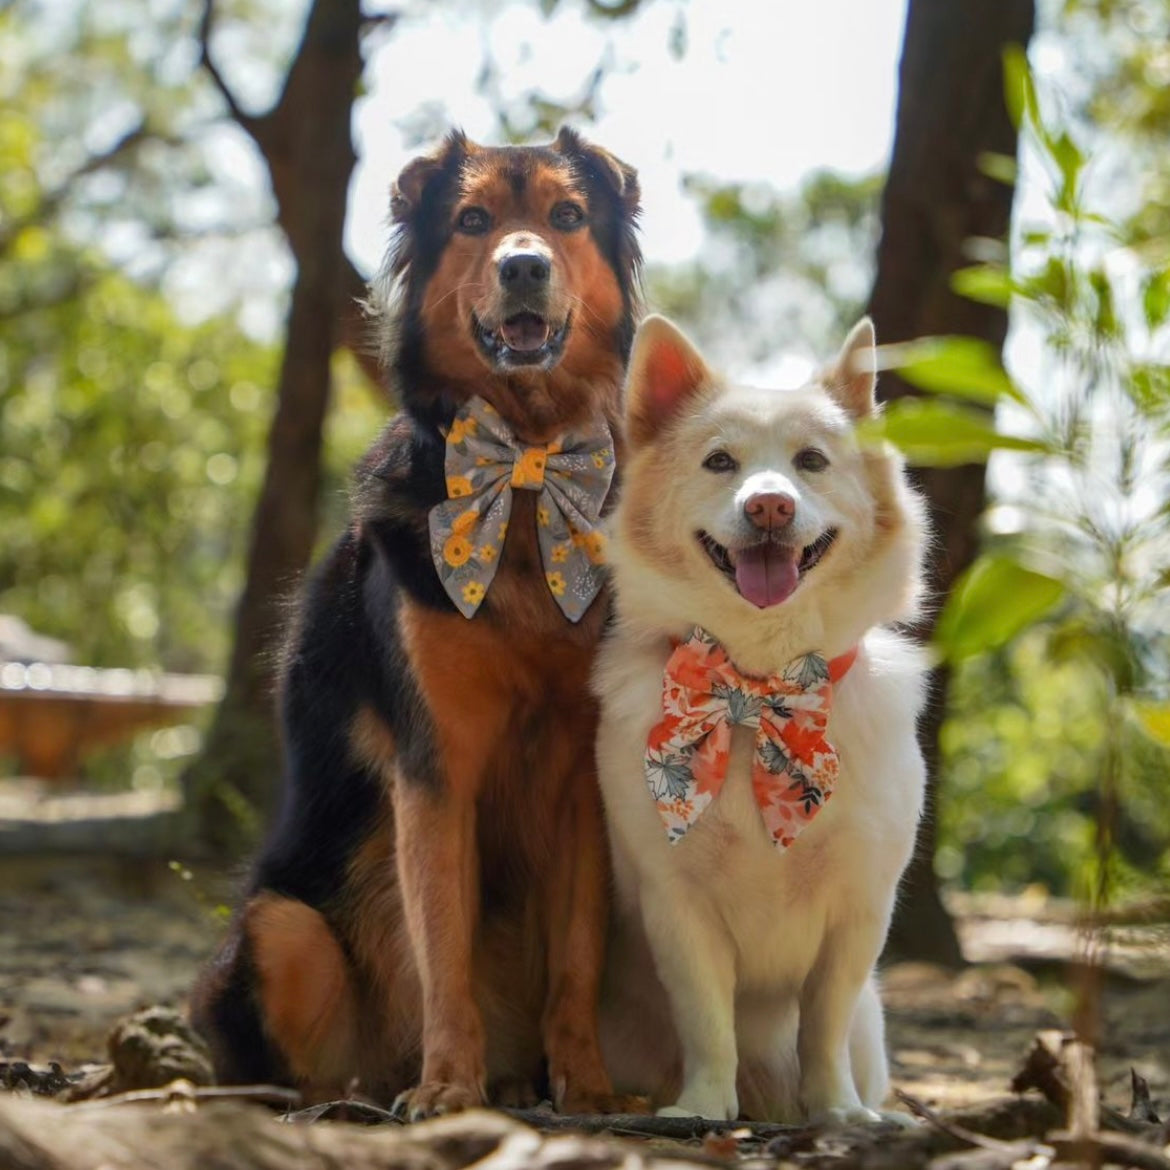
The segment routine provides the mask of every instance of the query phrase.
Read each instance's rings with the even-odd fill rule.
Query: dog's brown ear
[[[567,125],[561,127],[552,145],[554,150],[573,161],[582,168],[587,177],[600,181],[616,198],[626,216],[633,219],[640,211],[640,186],[636,170],[607,151],[587,141],[577,132]]]
[[[649,441],[684,408],[692,398],[712,381],[712,375],[698,351],[685,335],[670,320],[658,315],[650,315],[643,320],[635,335],[627,374],[626,405],[627,435],[631,445],[637,447]]]
[[[877,410],[875,397],[876,377],[876,337],[872,320],[867,316],[861,319],[849,333],[835,362],[822,372],[821,378],[830,394],[854,419],[873,416]]]
[[[397,223],[407,222],[421,206],[428,190],[438,181],[455,176],[474,146],[461,130],[456,129],[451,131],[433,152],[415,158],[405,166],[392,186],[390,206],[392,220]]]

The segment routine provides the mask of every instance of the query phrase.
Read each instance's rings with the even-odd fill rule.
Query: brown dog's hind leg
[[[265,1033],[284,1059],[291,1074],[309,1100],[322,1100],[343,1096],[358,1073],[357,1045],[358,1013],[347,961],[339,942],[324,918],[305,903],[265,892],[248,903],[243,919],[257,981],[256,992]]]

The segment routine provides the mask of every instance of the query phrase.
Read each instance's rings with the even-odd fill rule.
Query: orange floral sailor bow
[[[646,781],[673,844],[681,839],[724,786],[734,724],[757,728],[752,770],[753,794],[770,837],[777,849],[787,849],[831,796],[838,773],[838,754],[825,738],[833,685],[847,672],[857,656],[857,648],[829,662],[814,652],[795,659],[780,674],[763,679],[742,675],[712,636],[697,626],[690,638],[678,645],[665,666],[662,719],[650,731],[645,758]]]
[[[540,492],[536,510],[538,539],[547,586],[568,620],[578,622],[605,582],[604,535],[596,525],[614,474],[613,438],[603,421],[580,433],[567,433],[545,446],[528,446],[518,441],[495,409],[483,399],[474,396],[460,408],[446,436],[445,471],[448,499],[429,510],[429,528],[432,557],[443,587],[464,617],[473,618],[494,578],[512,510],[513,488]]]

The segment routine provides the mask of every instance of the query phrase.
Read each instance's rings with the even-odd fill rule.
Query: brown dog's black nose
[[[776,492],[765,492],[750,496],[744,504],[744,511],[751,523],[764,530],[780,529],[791,523],[795,512],[795,499],[786,493]]]
[[[499,262],[499,278],[501,286],[509,293],[523,295],[533,292],[543,292],[548,282],[551,269],[549,260],[544,256],[534,252],[520,252],[510,254]]]

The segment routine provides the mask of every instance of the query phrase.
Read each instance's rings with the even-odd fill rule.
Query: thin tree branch
[[[210,53],[210,40],[214,15],[214,0],[204,0],[198,33],[198,39],[200,51],[200,62],[223,99],[233,120],[259,144],[257,119],[243,110],[235,95],[216,65]]]

